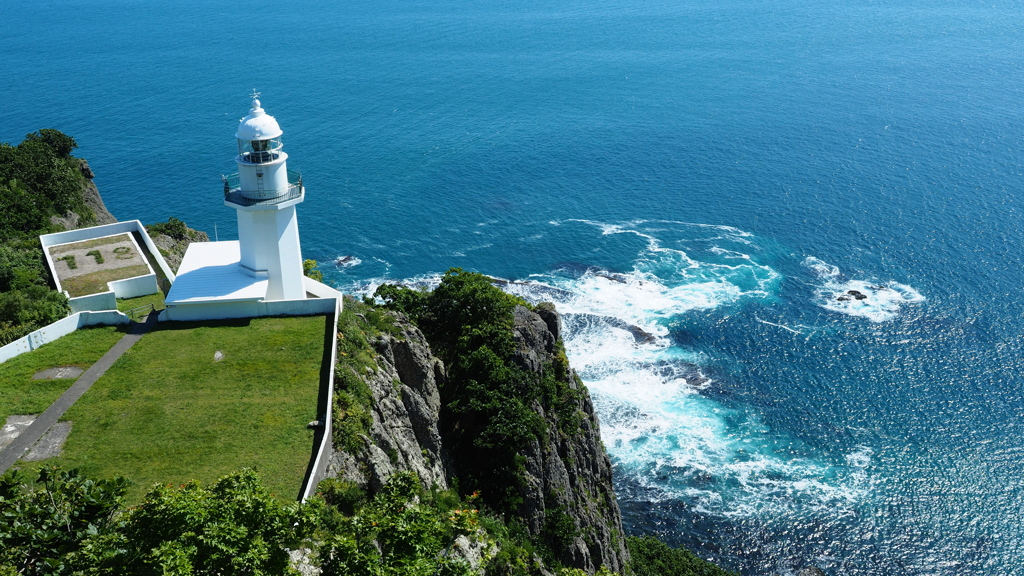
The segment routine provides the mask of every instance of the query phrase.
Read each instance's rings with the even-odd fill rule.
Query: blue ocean
[[[329,284],[363,295],[385,280],[428,284],[453,265],[509,280],[508,289],[532,301],[553,300],[564,314],[569,357],[593,393],[628,531],[655,534],[745,575],[791,575],[812,564],[832,575],[1024,575],[1024,226],[1024,5],[1018,0],[850,0],[838,2],[779,0],[502,0],[213,3],[127,0],[0,0],[0,141],[15,143],[36,129],[55,127],[75,137],[110,210],[119,218],[156,222],[175,216],[221,240],[236,238],[234,212],[221,204],[221,175],[234,171],[236,122],[247,113],[253,89],[282,126],[290,168],[301,172],[308,192],[298,216],[304,255],[319,261]]]

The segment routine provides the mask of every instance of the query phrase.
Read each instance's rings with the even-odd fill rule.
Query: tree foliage
[[[672,548],[663,542],[651,536],[629,536],[627,540],[627,546],[630,552],[632,573],[636,576],[736,576],[732,573],[727,571],[712,563],[702,559],[692,552],[683,548]]]
[[[86,207],[82,191],[85,180],[79,160],[69,155],[77,145],[73,138],[53,129],[44,129],[30,134],[17,147],[0,142],[0,345],[6,344],[66,315],[69,310],[66,298],[48,289],[49,272],[44,264],[42,250],[36,236],[55,231],[50,216],[63,216],[70,210],[77,212],[83,225],[93,220],[93,213]]]
[[[46,575],[200,575],[231,574],[265,576],[297,573],[289,564],[288,548],[298,547],[319,523],[320,507],[280,503],[266,491],[255,472],[248,470],[225,476],[206,489],[193,481],[180,487],[157,486],[147,495],[141,505],[123,509],[123,498],[130,484],[126,479],[93,480],[77,472],[45,467],[34,484],[23,484],[15,473],[0,478],[0,574],[12,570],[19,574]]]
[[[419,478],[412,472],[403,472],[395,475],[374,498],[354,514],[335,518],[320,553],[323,576],[467,576],[471,574],[469,564],[459,556],[449,553],[458,536],[478,538],[480,526],[479,511],[469,504],[459,505],[458,499],[442,498],[423,490]]]
[[[296,573],[290,568],[287,547],[297,546],[303,537],[314,525],[307,509],[297,504],[283,505],[271,496],[251,469],[222,477],[207,489],[192,481],[180,487],[156,486],[145,498],[142,504],[129,510],[116,530],[87,544],[80,555],[82,564],[97,574],[241,574],[264,576]]]
[[[64,574],[71,570],[67,560],[81,549],[83,542],[88,538],[110,529],[114,526],[113,516],[130,484],[126,479],[96,480],[88,478],[75,470],[64,471],[50,467],[40,470],[34,483],[24,483],[19,473],[9,473],[0,478],[0,566],[5,565],[20,574],[33,575]]]
[[[171,216],[167,222],[156,223],[147,225],[146,229],[152,236],[163,234],[180,241],[189,238],[189,229],[185,223],[176,217]]]
[[[4,183],[10,189],[12,180],[18,182],[21,189],[30,199],[18,198],[16,203],[3,202],[0,207],[0,231],[10,234],[37,234],[39,229],[26,227],[25,219],[15,218],[15,207],[31,206],[33,217],[28,219],[31,224],[39,214],[64,216],[69,210],[79,214],[83,223],[90,223],[95,217],[85,204],[82,189],[85,178],[82,173],[80,161],[70,156],[71,151],[77,146],[73,138],[53,129],[44,129],[27,135],[19,145],[0,144],[0,183]]]
[[[318,282],[323,282],[323,273],[317,268],[318,262],[312,259],[305,259],[303,262],[303,271],[304,275]]]
[[[387,306],[408,314],[427,337],[433,349],[448,366],[448,377],[441,387],[442,405],[441,424],[446,443],[454,453],[460,453],[457,469],[463,493],[481,491],[483,500],[497,512],[514,515],[522,503],[521,492],[524,481],[524,458],[518,453],[523,446],[541,438],[544,433],[543,421],[530,404],[540,397],[540,378],[519,368],[513,361],[515,346],[513,335],[515,307],[523,301],[498,289],[482,274],[451,268],[443,277],[438,287],[430,293],[392,285],[381,286],[375,294]]]

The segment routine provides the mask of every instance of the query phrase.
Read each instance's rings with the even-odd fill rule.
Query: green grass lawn
[[[78,330],[59,339],[0,364],[0,425],[12,414],[40,414],[75,381],[71,379],[47,380],[32,380],[33,375],[41,370],[63,366],[77,366],[85,370],[106,353],[125,333],[127,327],[97,327]]]
[[[164,293],[158,291],[157,293],[133,298],[117,299],[117,307],[119,311],[126,314],[133,309],[142,307],[151,304],[153,305],[155,311],[159,311],[165,309]]]
[[[205,484],[243,467],[255,467],[275,494],[284,501],[296,499],[312,449],[312,432],[305,427],[316,415],[320,365],[323,349],[324,317],[269,318],[209,323],[161,323],[157,330],[145,335],[63,417],[74,424],[62,456],[44,462],[81,469],[88,474],[101,477],[123,475],[137,483],[128,497],[135,503],[154,483],[179,484],[194,479]],[[222,351],[224,360],[214,361],[215,352]]]

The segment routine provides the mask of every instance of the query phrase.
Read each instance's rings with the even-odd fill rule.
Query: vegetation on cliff
[[[189,228],[184,222],[173,216],[165,222],[146,225],[147,231],[163,257],[175,274],[178,269],[189,244],[193,242],[206,242],[210,240],[206,233]]]
[[[441,388],[443,434],[450,451],[460,455],[454,466],[463,492],[484,491],[483,501],[499,513],[514,514],[522,504],[521,490],[524,484],[524,458],[519,453],[522,447],[546,434],[543,420],[530,404],[544,396],[540,380],[512,362],[516,347],[513,337],[514,307],[524,303],[491,285],[484,276],[455,269],[446,273],[437,289],[428,293],[392,285],[381,286],[376,295],[384,299],[387,306],[407,314],[426,335],[433,351],[445,362],[449,376]]]
[[[62,229],[58,220],[73,212],[81,222],[92,222],[96,217],[84,201],[83,189],[89,180],[84,173],[82,161],[71,156],[71,152],[77,145],[73,138],[53,129],[44,129],[30,134],[17,146],[0,142],[0,262],[0,346],[67,315],[69,310],[66,297],[53,291],[47,281],[49,277],[37,236]]]
[[[70,211],[78,214],[81,222],[87,224],[96,220],[92,210],[86,206],[82,190],[86,177],[83,173],[80,160],[72,157],[71,152],[78,145],[73,138],[53,129],[44,129],[27,135],[23,141],[15,146],[0,142],[0,232],[5,237],[28,234],[33,235],[53,231],[55,225],[49,221],[51,216],[63,217]]]
[[[77,144],[74,138],[54,129],[43,129],[27,135],[18,146],[0,142],[0,345],[5,345],[70,313],[66,297],[55,291],[38,237],[43,234],[117,221],[106,209],[92,180],[93,175],[86,161],[71,155]],[[167,222],[148,226],[159,249],[175,270],[189,242],[209,240],[205,233],[190,229],[178,219],[171,217]]]
[[[154,486],[139,506],[125,507],[124,498],[132,482],[122,477],[97,481],[74,470],[51,468],[42,469],[34,479],[11,472],[0,478],[0,576],[135,575],[160,573],[172,576],[219,574],[279,575],[298,574],[297,565],[320,568],[322,576],[467,576],[475,574],[528,574],[533,561],[529,550],[518,546],[507,525],[476,508],[476,495],[463,500],[452,490],[425,490],[414,473],[399,473],[372,498],[342,482],[325,480],[317,497],[306,504],[282,502],[272,496],[252,469],[230,474],[205,487],[195,483]],[[673,549],[652,538],[629,538],[634,559],[627,571],[638,576],[729,576],[726,572],[684,550]],[[584,570],[562,569],[559,576],[585,576]],[[612,576],[604,567],[597,573]]]
[[[481,509],[503,526],[501,549],[507,556],[494,559],[487,569],[495,573],[522,574],[561,570],[567,574],[617,571],[651,575],[725,575],[724,571],[684,550],[671,549],[653,539],[628,539],[629,550],[637,549],[639,555],[630,562],[612,487],[610,463],[601,444],[589,394],[569,365],[560,338],[560,318],[550,305],[531,306],[494,286],[488,277],[456,268],[447,271],[436,290],[426,292],[393,285],[382,285],[375,294],[389,308],[413,320],[444,367],[444,375],[438,379],[439,406],[437,420],[444,449],[438,453],[450,461],[451,483],[460,496],[478,495]]]

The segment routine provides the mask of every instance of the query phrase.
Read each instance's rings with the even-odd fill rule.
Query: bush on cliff
[[[192,482],[177,488],[159,484],[147,495],[141,505],[125,509],[122,501],[130,483],[127,479],[95,480],[74,471],[44,468],[34,483],[24,483],[20,477],[9,473],[0,479],[0,572],[53,576],[76,574],[106,575],[163,574],[171,575],[222,574],[280,575],[297,573],[290,565],[288,547],[298,547],[319,523],[321,508],[314,505],[282,504],[269,494],[254,471],[245,470],[225,476],[207,488]]]
[[[735,574],[727,571],[697,556],[691,551],[681,548],[672,548],[656,538],[649,536],[638,537],[630,536],[626,539],[631,559],[631,568],[634,576],[735,576]]]
[[[384,300],[385,306],[406,313],[425,334],[433,350],[446,364],[449,376],[441,388],[442,413],[441,417],[442,433],[451,452],[460,454],[455,466],[463,494],[481,491],[484,502],[500,513],[514,515],[522,502],[520,494],[524,468],[519,449],[545,433],[543,420],[529,405],[542,393],[539,379],[514,365],[513,310],[523,301],[496,288],[485,275],[454,268],[445,273],[437,289],[427,293],[392,285],[381,286],[375,295]]]
[[[41,247],[36,237],[59,229],[49,220],[53,216],[63,217],[69,210],[78,213],[82,224],[90,224],[95,217],[85,203],[83,188],[87,180],[82,172],[79,160],[69,155],[77,145],[73,138],[53,129],[44,129],[27,135],[18,146],[0,142],[0,261],[0,345],[4,345],[65,316],[69,311],[66,298],[49,289],[49,272],[45,266]]]
[[[0,575],[5,565],[12,573],[29,575],[58,574],[69,572],[68,556],[79,551],[87,537],[112,529],[115,525],[113,518],[130,483],[121,477],[108,480],[93,480],[73,470],[67,471],[54,468],[42,468],[33,484],[25,484],[20,473],[8,473],[0,478]]]
[[[338,513],[332,520],[329,508],[325,517],[325,539],[319,555],[324,576],[469,576],[472,572],[469,563],[459,555],[452,553],[452,547],[460,539],[464,542],[476,541],[485,547],[486,537],[480,531],[480,514],[470,501],[465,503],[449,492],[427,492],[422,487],[419,479],[414,473],[406,472],[395,475],[373,499],[348,514]],[[327,490],[325,495],[328,502],[332,502],[332,490]]]
[[[69,155],[77,145],[73,138],[53,129],[44,129],[30,134],[17,147],[0,142],[0,183],[5,183],[11,190],[0,196],[0,230],[7,235],[11,233],[35,235],[41,232],[37,229],[39,215],[47,219],[52,215],[63,216],[70,210],[78,213],[83,224],[91,223],[95,216],[86,205],[82,191],[85,180],[78,160]],[[33,217],[25,219],[15,212],[18,208],[31,210]],[[12,195],[11,181],[16,181],[19,193]]]

